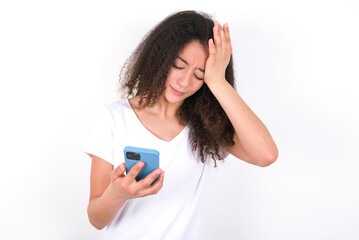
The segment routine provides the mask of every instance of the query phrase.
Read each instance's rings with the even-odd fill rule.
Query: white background
[[[118,75],[123,63],[147,31],[168,15],[179,10],[195,9],[211,13],[221,24],[228,22],[232,37],[235,72],[239,94],[269,129],[279,149],[279,159],[269,167],[261,168],[230,157],[216,169],[210,171],[211,179],[207,193],[209,201],[208,218],[212,239],[276,240],[297,239],[359,239],[359,165],[358,161],[359,111],[358,83],[359,49],[359,3],[354,0],[318,1],[257,0],[232,2],[228,1],[149,1],[142,3],[134,1],[35,1],[0,1],[0,112],[1,165],[0,170],[0,239],[100,239],[103,233],[89,225],[86,211],[89,193],[90,158],[80,151],[99,106],[117,100]]]

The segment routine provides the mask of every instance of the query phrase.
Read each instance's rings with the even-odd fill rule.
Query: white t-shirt
[[[207,211],[201,197],[206,177],[206,168],[209,167],[193,155],[189,140],[189,126],[187,125],[175,138],[168,142],[160,139],[154,135],[142,125],[129,103],[128,99],[121,99],[100,108],[89,135],[82,149],[84,153],[95,155],[111,163],[115,168],[124,161],[123,148],[127,146],[155,149],[160,152],[160,168],[165,171],[164,184],[162,188],[157,194],[129,200],[125,204],[119,211],[114,219],[107,227],[103,239],[134,239],[138,240],[145,239],[169,239],[173,240],[180,239],[208,239],[206,225],[202,215],[203,211]]]

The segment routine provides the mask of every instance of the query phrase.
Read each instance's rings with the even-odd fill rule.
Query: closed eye
[[[173,64],[173,67],[177,69],[185,69],[182,67],[178,67],[177,65]],[[199,77],[195,74],[193,75],[199,80],[204,80],[204,79]]]
[[[174,68],[179,69],[185,69],[183,67],[179,67],[174,64],[173,63]]]
[[[197,79],[200,80],[205,80],[203,78],[199,78],[196,74],[194,74]]]

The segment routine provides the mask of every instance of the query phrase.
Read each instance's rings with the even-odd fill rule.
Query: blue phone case
[[[142,161],[146,164],[144,166],[139,173],[136,178],[137,182],[144,178],[149,174],[159,167],[159,152],[156,150],[152,149],[140,148],[136,147],[126,146],[124,149],[124,153],[126,169],[126,175],[134,165],[140,161]],[[156,181],[158,178],[157,176]]]

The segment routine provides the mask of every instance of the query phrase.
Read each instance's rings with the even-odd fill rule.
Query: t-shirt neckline
[[[182,136],[189,126],[189,124],[188,124],[173,138],[169,141],[164,140],[158,137],[146,128],[142,123],[136,114],[131,105],[128,98],[126,98],[125,101],[127,104],[129,108],[131,113],[136,120],[135,120],[140,126],[144,131],[145,132],[153,138],[161,142],[168,144],[176,142]]]

